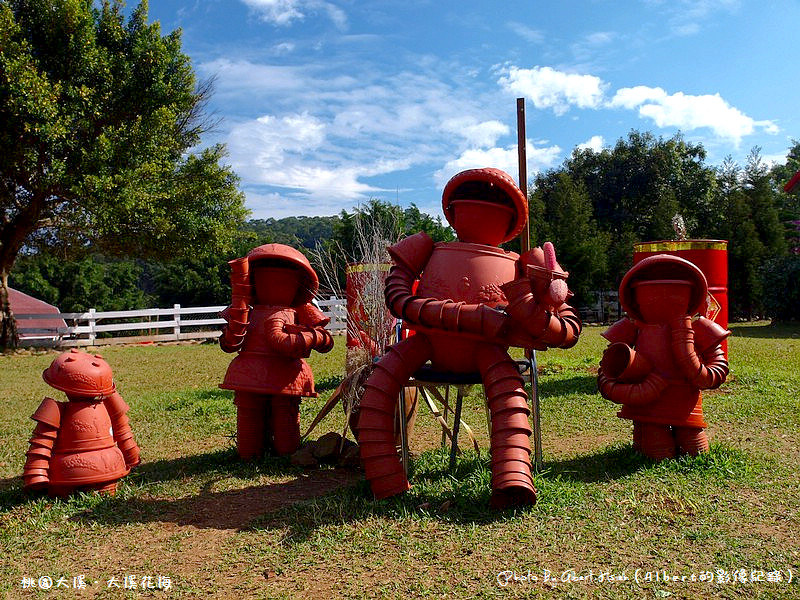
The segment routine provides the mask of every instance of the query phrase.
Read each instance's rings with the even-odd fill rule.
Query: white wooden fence
[[[220,326],[226,322],[218,315],[226,306],[186,307],[177,304],[170,308],[158,308],[123,311],[108,311],[98,312],[94,308],[82,313],[15,314],[22,345],[42,345],[64,347],[155,341],[174,341],[215,338],[221,334]],[[332,320],[326,328],[334,334],[340,334],[346,331],[347,318],[346,301],[332,296],[329,300],[317,300],[322,312]],[[67,322],[67,327],[37,328],[25,328],[25,322],[35,320],[61,320]]]

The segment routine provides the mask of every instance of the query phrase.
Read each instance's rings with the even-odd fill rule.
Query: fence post
[[[89,332],[88,337],[90,346],[95,346],[96,335],[95,328],[96,326],[95,309],[90,307],[89,311],[89,318],[88,322],[89,328]]]
[[[174,330],[175,340],[180,342],[180,337],[181,321],[180,314],[181,304],[174,304],[174,319],[176,323]]]

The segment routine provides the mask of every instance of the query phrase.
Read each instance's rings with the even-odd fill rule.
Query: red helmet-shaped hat
[[[674,255],[660,254],[647,257],[634,265],[623,277],[619,290],[619,299],[622,307],[633,319],[642,320],[642,313],[635,300],[634,288],[645,282],[654,282],[687,281],[691,287],[687,314],[692,315],[704,312],[708,289],[706,277],[699,268],[689,261]]]
[[[72,395],[95,398],[109,396],[115,389],[111,367],[100,355],[91,355],[76,349],[73,349],[58,356],[43,373],[43,379],[52,387]]]
[[[475,241],[480,243],[497,244],[509,241],[519,235],[525,225],[528,215],[528,205],[527,200],[510,175],[501,170],[493,168],[482,168],[463,171],[451,178],[444,188],[442,200],[443,211],[446,218],[463,241]],[[457,209],[463,216],[456,216]]]
[[[319,288],[319,282],[318,277],[307,258],[299,251],[287,245],[274,243],[259,246],[251,250],[247,255],[248,262],[253,266],[258,266],[258,262],[266,262],[273,266],[286,266],[298,268],[302,275],[301,289],[295,301],[298,305],[307,303],[311,301]]]

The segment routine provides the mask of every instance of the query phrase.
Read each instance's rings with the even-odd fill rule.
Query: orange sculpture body
[[[703,416],[701,389],[715,389],[724,382],[729,371],[722,344],[731,332],[703,316],[693,321],[691,317],[704,309],[707,292],[706,277],[693,263],[675,256],[662,254],[648,257],[635,264],[625,275],[619,289],[620,303],[628,315],[610,327],[603,335],[611,343],[603,354],[598,375],[598,388],[604,397],[623,406],[618,417],[633,420],[633,448],[656,461],[685,453],[695,455],[708,450],[708,440],[704,430],[707,426]]]
[[[568,348],[576,343],[582,326],[575,310],[565,303],[567,297],[566,274],[559,268],[551,243],[520,256],[497,247],[520,234],[527,217],[527,200],[508,174],[496,169],[478,169],[461,172],[449,181],[443,192],[443,212],[459,237],[457,242],[435,243],[424,232],[409,236],[388,250],[394,262],[384,286],[388,309],[416,334],[389,348],[366,383],[358,424],[358,440],[366,474],[376,498],[390,497],[410,488],[396,452],[393,422],[398,393],[409,377],[429,359],[435,370],[457,373],[480,372],[491,416],[492,506],[498,508],[535,503],[536,497],[531,471],[527,398],[517,364],[508,356],[508,346],[544,349],[550,346]]]
[[[116,390],[110,365],[99,355],[91,355],[74,349],[57,357],[43,373],[44,380],[52,387],[66,393],[69,402],[60,402],[46,397],[31,418],[37,423],[32,436],[23,473],[24,487],[28,489],[47,489],[48,495],[62,497],[78,490],[95,490],[113,495],[118,480],[128,474],[131,468],[140,463],[140,453],[127,418],[128,406]]]
[[[220,339],[220,346],[226,352],[239,352],[228,368],[221,388],[234,390],[237,409],[237,450],[242,459],[254,458],[271,448],[280,455],[292,453],[299,447],[300,437],[299,407],[301,397],[315,397],[313,374],[305,360],[313,350],[328,352],[333,348],[333,338],[325,328],[329,320],[311,302],[318,288],[318,277],[305,256],[293,248],[280,244],[266,244],[251,250],[246,257],[231,261],[232,304],[222,313],[227,322]]]

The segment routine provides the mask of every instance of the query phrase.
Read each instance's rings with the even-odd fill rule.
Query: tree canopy
[[[148,2],[141,2],[126,23],[121,0],[105,1],[97,8],[92,0],[0,0],[0,187],[0,302],[3,316],[0,325],[0,346],[13,344],[14,325],[7,299],[7,280],[19,252],[27,246],[60,247],[65,254],[100,249],[105,253],[150,256],[213,252],[228,246],[246,214],[236,175],[221,163],[225,150],[218,146],[189,154],[208,125],[202,111],[211,85],[198,82],[188,57],[182,53],[180,30],[163,36],[158,23],[147,23]]]

